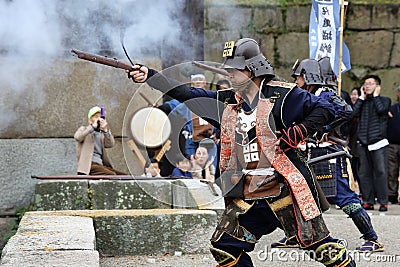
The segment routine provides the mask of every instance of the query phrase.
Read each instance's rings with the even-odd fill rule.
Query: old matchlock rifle
[[[105,65],[111,66],[117,68],[124,69],[130,71],[134,70],[133,65],[135,64],[129,64],[122,61],[116,58],[112,58],[93,54],[81,51],[76,49],[72,49],[71,52],[75,54],[78,58],[86,60]],[[135,65],[139,65],[141,64],[137,64]]]

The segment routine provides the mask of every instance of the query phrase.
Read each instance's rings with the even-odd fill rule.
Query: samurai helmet
[[[320,66],[321,74],[324,80],[327,85],[335,86],[337,85],[336,80],[336,76],[331,66],[330,59],[330,58],[326,56],[318,60],[318,62]]]
[[[296,77],[302,75],[304,78],[306,86],[307,85],[325,85],[325,83],[322,77],[319,64],[315,59],[305,59],[300,62],[301,63],[293,65],[293,70],[292,77]]]
[[[235,69],[242,70],[247,69],[251,71],[254,77],[265,76],[275,77],[273,68],[266,58],[261,52],[258,43],[254,39],[248,38],[243,38],[236,41],[226,42],[224,47],[223,56],[226,57],[222,67],[225,69]]]

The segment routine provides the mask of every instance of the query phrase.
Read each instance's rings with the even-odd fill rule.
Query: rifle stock
[[[103,56],[92,54],[75,49],[72,49],[71,52],[75,54],[78,58],[109,66],[121,69],[129,70],[129,71],[133,70],[133,66],[117,59],[118,58],[110,58]]]

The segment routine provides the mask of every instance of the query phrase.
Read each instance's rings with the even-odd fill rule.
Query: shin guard
[[[356,265],[354,261],[348,254],[347,249],[343,245],[338,242],[337,243],[333,242],[328,242],[321,245],[315,250],[316,260],[321,263],[328,267],[355,267]]]
[[[219,267],[234,267],[238,266],[237,264],[242,254],[240,254],[237,258],[235,257],[229,253],[220,249],[214,248],[215,247],[210,247],[210,251],[214,258],[218,264]]]
[[[343,207],[343,211],[351,218],[365,240],[377,240],[378,237],[372,225],[371,220],[367,212],[362,208],[360,204],[350,204]]]

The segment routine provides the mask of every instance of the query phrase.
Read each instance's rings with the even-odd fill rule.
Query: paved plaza
[[[346,240],[348,248],[357,262],[357,266],[364,267],[378,267],[383,266],[387,267],[400,266],[400,205],[390,205],[388,212],[369,211],[374,226],[379,236],[379,241],[385,244],[385,252],[370,254],[361,254],[354,251],[355,247],[359,246],[363,242],[360,238],[360,234],[352,222],[341,210],[337,210],[334,206],[328,211],[324,215],[325,220],[333,236],[343,238]],[[216,266],[210,254],[190,255],[184,254],[180,257],[178,253],[171,253],[171,255],[152,255],[138,256],[116,257],[101,257],[100,262],[100,267],[109,267],[122,266],[129,267],[133,266],[172,267],[207,267]],[[251,256],[256,266],[291,267],[314,267],[323,265],[309,260],[303,251],[296,249],[291,249],[271,250],[270,243],[275,241],[283,237],[283,233],[280,229],[276,231],[260,240]]]

